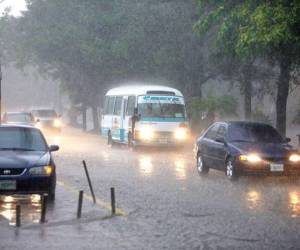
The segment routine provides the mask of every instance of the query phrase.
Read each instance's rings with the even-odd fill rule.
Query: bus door
[[[122,101],[121,112],[120,118],[121,116],[120,125],[120,140],[121,142],[125,142],[127,141],[128,133],[128,129],[126,125],[126,113],[128,100],[128,96],[124,96]]]
[[[132,116],[134,115],[134,111],[136,104],[136,96],[128,96],[126,102],[126,106],[124,110],[123,123],[123,127],[125,131],[124,134],[124,138],[127,143],[128,141],[128,133],[131,133],[132,131]]]
[[[112,120],[112,128],[111,133],[112,131],[112,136],[113,140],[121,141],[121,112],[122,108],[123,96],[117,96],[115,100],[114,110]]]
[[[113,117],[114,108],[115,100],[115,96],[106,96],[105,99],[104,112],[103,110],[101,125],[101,134],[106,137],[108,136],[109,131],[112,131]]]

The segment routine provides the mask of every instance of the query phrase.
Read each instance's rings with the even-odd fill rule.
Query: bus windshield
[[[151,118],[155,117],[164,118],[185,118],[186,114],[184,102],[182,97],[175,97],[153,96],[144,96],[139,98],[138,107],[138,112],[141,116],[142,117],[147,117]]]

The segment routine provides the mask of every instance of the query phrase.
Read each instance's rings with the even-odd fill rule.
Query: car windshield
[[[37,110],[33,111],[35,116],[40,117],[53,117],[57,116],[56,112],[53,110]]]
[[[271,126],[263,124],[234,124],[229,126],[228,135],[228,141],[231,142],[243,142],[264,143],[284,143],[283,139],[277,131]]]
[[[17,114],[7,114],[6,117],[6,121],[9,122],[32,122],[32,117],[30,114],[26,114],[18,113],[20,114],[15,113]]]
[[[46,151],[47,147],[46,143],[44,139],[39,131],[35,129],[25,128],[0,127],[0,150],[10,150],[33,151]]]

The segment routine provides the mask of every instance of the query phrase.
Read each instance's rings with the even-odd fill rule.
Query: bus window
[[[109,99],[109,98],[107,95],[105,98],[104,105],[104,109],[102,110],[104,110],[103,114],[107,115],[108,113],[108,109],[109,105],[108,107]]]
[[[110,96],[108,102],[108,112],[107,113],[108,115],[112,115],[113,114],[115,99],[115,97]]]
[[[134,96],[129,96],[128,101],[126,115],[128,116],[132,116],[134,114],[135,102],[136,97]]]
[[[123,97],[121,96],[120,96],[116,97],[116,98],[114,110],[114,115],[120,115],[121,113],[121,109]]]

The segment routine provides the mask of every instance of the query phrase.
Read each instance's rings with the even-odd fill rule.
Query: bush
[[[264,113],[264,112],[258,109],[257,109],[253,111],[251,115],[253,121],[261,122],[270,124],[272,123],[270,117],[265,114]]]
[[[218,119],[217,117],[218,115],[221,119],[227,116],[231,117],[236,116],[237,112],[238,103],[234,96],[225,95],[223,96],[209,96],[205,98],[196,97],[191,100],[187,105],[189,115],[192,129],[195,131],[197,131],[205,129],[216,120]]]

